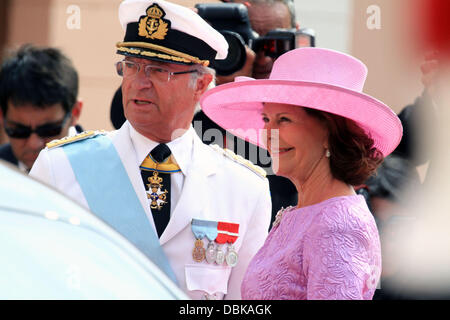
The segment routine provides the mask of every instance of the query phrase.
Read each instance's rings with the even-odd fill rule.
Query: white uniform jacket
[[[225,153],[204,144],[197,135],[193,133],[191,162],[185,171],[183,186],[176,205],[173,209],[169,223],[160,239],[160,243],[169,261],[181,288],[193,299],[213,298],[218,299],[240,299],[240,286],[249,262],[263,244],[267,235],[271,216],[271,204],[268,180],[256,173],[244,164],[240,163]],[[191,222],[193,218],[197,219],[236,223],[239,224],[239,236],[233,245],[239,256],[238,264],[232,268],[225,263],[222,265],[210,264],[205,261],[198,263],[193,260],[192,253],[194,247],[195,237],[191,229]],[[77,181],[69,161],[62,147],[42,150],[31,171],[30,175],[54,187],[89,209],[87,202]],[[131,126],[127,121],[120,129],[107,134],[117,151],[134,189],[152,225],[153,219],[142,180],[134,146],[130,137]],[[206,248],[208,241],[205,237],[204,242]]]

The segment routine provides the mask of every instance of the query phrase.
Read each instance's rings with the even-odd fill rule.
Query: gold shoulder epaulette
[[[46,144],[46,147],[49,149],[69,144],[78,141],[85,140],[85,139],[94,137],[101,134],[105,134],[108,133],[104,130],[88,130],[90,131],[85,131],[73,136],[67,136],[60,139],[56,139],[51,141]]]
[[[232,150],[228,149],[223,149],[219,146],[215,144],[209,146],[211,147],[211,148],[236,162],[246,167],[258,175],[263,178],[266,178],[267,173],[264,169],[254,164],[250,161],[246,159],[239,155],[235,154]]]

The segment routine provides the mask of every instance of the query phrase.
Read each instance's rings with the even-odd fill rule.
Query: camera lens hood
[[[244,40],[241,35],[235,32],[227,30],[220,30],[220,32],[224,37],[229,44],[229,48],[227,57],[223,60],[212,60],[210,66],[212,68],[216,70],[217,75],[225,76],[230,75],[239,70],[244,66],[246,59],[246,53],[245,44]]]

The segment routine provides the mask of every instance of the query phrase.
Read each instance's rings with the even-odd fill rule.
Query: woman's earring
[[[327,148],[326,151],[326,157],[329,158],[330,158],[331,154],[329,150]]]

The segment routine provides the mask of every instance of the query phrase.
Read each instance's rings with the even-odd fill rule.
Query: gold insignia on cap
[[[165,13],[163,9],[159,5],[155,3],[146,9],[147,16],[142,16],[139,21],[139,36],[146,37],[146,38],[162,40],[166,37],[169,27],[171,21],[163,19]]]

